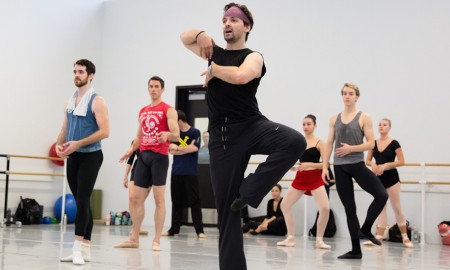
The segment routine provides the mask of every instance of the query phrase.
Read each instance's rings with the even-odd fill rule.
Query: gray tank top
[[[360,116],[361,118],[362,111],[359,111],[353,119],[348,124],[344,124],[341,119],[341,113],[338,114],[336,121],[334,125],[335,149],[341,146],[341,143],[346,143],[350,145],[359,145],[363,143],[364,134],[360,127],[359,122]],[[334,165],[354,164],[359,162],[364,161],[364,152],[353,152],[343,157],[339,157],[334,153]]]

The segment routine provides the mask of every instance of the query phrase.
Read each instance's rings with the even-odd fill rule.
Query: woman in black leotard
[[[307,144],[307,148],[300,158],[300,162],[299,166],[293,168],[297,173],[295,178],[288,190],[281,205],[281,208],[285,217],[288,233],[287,238],[283,241],[277,243],[278,246],[295,246],[295,223],[294,216],[292,212],[292,207],[304,194],[313,196],[318,206],[319,214],[317,226],[316,248],[329,249],[332,247],[324,243],[323,238],[324,233],[329,217],[329,202],[326,190],[324,186],[327,182],[322,180],[321,176],[322,172],[321,153],[324,147],[324,143],[313,134],[316,127],[316,117],[313,115],[307,115],[303,121],[303,130],[305,134]]]
[[[284,217],[280,207],[281,202],[283,201],[283,197],[281,195],[282,188],[280,184],[276,184],[271,191],[272,198],[267,203],[267,212],[266,216],[258,220],[258,217],[254,222],[252,218],[243,228],[247,225],[250,233],[255,235],[258,234],[273,235],[282,236],[286,235],[287,231]]]
[[[407,228],[406,219],[401,208],[400,197],[400,182],[398,173],[396,167],[403,166],[405,162],[402,150],[400,144],[396,140],[389,137],[389,132],[391,128],[391,121],[385,117],[379,123],[378,127],[380,138],[376,140],[373,150],[369,150],[366,161],[366,164],[371,167],[373,172],[378,176],[388,193],[391,204],[395,214],[396,221],[402,235],[403,243],[406,247],[414,247],[407,235]],[[387,216],[386,205],[378,217],[376,236],[377,239],[382,240],[387,223]],[[371,162],[374,157],[376,162]]]

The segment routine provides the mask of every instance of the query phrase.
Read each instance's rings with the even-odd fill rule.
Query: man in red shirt
[[[156,208],[155,211],[155,235],[153,241],[152,248],[155,252],[161,250],[160,243],[160,239],[164,223],[166,213],[164,196],[165,192],[166,179],[168,168],[168,149],[171,141],[179,141],[179,135],[178,116],[175,109],[162,101],[162,94],[164,91],[164,80],[157,76],[152,76],[148,83],[148,89],[151,99],[151,103],[140,110],[138,118],[139,125],[137,135],[132,145],[125,154],[121,157],[120,162],[126,161],[131,154],[139,148],[140,152],[135,171],[135,183],[133,192],[134,212],[132,216],[133,225],[129,240],[116,245],[117,248],[139,248],[139,232],[145,214],[144,203],[153,185],[153,191]]]

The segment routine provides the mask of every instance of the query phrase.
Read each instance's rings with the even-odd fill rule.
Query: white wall
[[[0,31],[1,35],[0,50],[0,135],[0,154],[16,154],[40,156],[47,156],[51,145],[56,139],[62,124],[64,103],[75,90],[72,73],[74,62],[80,58],[92,59],[99,69],[98,77],[94,81],[94,85],[98,84],[102,75],[100,47],[101,43],[102,12],[101,7],[103,0],[65,1],[44,0],[40,1],[26,0],[17,1],[0,1]],[[11,175],[9,201],[8,205],[13,209],[17,207],[20,195],[35,198],[39,203],[44,205],[46,214],[52,214],[52,208],[61,191],[61,177],[40,177]],[[63,173],[61,168],[46,160],[29,160],[12,158],[10,171]],[[4,195],[4,176],[2,174],[0,184],[1,217],[3,217]],[[6,159],[0,158],[0,171],[6,171]]]
[[[402,0],[394,1],[296,1],[266,2],[250,0],[245,2],[254,14],[255,24],[247,46],[264,54],[267,70],[258,92],[259,108],[270,118],[298,129],[305,114],[312,113],[318,117],[318,136],[325,140],[329,118],[342,109],[340,90],[343,83],[349,81],[357,83],[361,90],[359,108],[371,114],[376,125],[381,117],[390,117],[393,122],[392,135],[402,144],[407,162],[449,162],[448,140],[450,129],[441,119],[450,114],[449,104],[450,38],[448,34],[450,2],[441,0],[431,2]],[[165,101],[175,104],[175,86],[202,83],[201,73],[207,64],[186,50],[179,40],[179,34],[190,27],[207,31],[220,46],[224,44],[221,33],[221,19],[224,2],[208,1],[131,1],[118,0],[105,2],[100,8],[100,1],[84,1],[73,3],[47,0],[46,4],[62,10],[54,17],[40,18],[47,12],[44,6],[28,1],[34,8],[29,27],[42,24],[43,32],[30,30],[9,48],[13,53],[1,54],[2,66],[0,81],[5,82],[1,92],[1,116],[13,132],[1,135],[0,152],[35,154],[45,154],[59,128],[61,118],[58,112],[73,87],[70,70],[72,62],[81,56],[94,59],[99,69],[95,82],[96,89],[108,102],[111,120],[111,137],[104,141],[105,160],[96,187],[104,190],[103,211],[127,209],[127,192],[121,185],[124,166],[117,161],[127,148],[136,131],[136,116],[139,108],[149,102],[146,86],[149,76],[159,75],[166,80]],[[427,209],[435,211],[427,217],[430,239],[435,242],[439,241],[435,225],[449,216],[438,204],[448,196],[449,189],[439,186],[430,188],[434,193],[427,195]],[[19,17],[29,17],[21,3],[16,1],[8,12],[1,6],[8,19],[1,16],[1,25],[14,41],[16,33],[22,33],[23,19],[15,24],[9,22]],[[420,224],[420,215],[416,207],[419,186],[404,185],[404,212],[414,224]],[[6,120],[5,115],[19,106],[25,107],[27,115],[40,116],[33,122],[33,145],[24,134],[29,128],[16,120]],[[406,167],[399,170],[404,180],[419,180],[421,176],[419,168]],[[448,168],[430,171],[433,181],[450,181]],[[367,194],[357,192],[360,220],[365,217]],[[344,217],[338,215],[338,236],[348,236]],[[337,212],[344,213],[334,190],[331,195],[333,207]],[[86,17],[81,31],[76,19],[80,14]],[[34,93],[49,88],[52,98]],[[146,206],[150,214],[154,210],[152,200],[148,200]],[[34,54],[29,52],[21,43],[32,44]],[[170,217],[170,193],[167,192],[167,213]],[[47,66],[68,68],[51,72]],[[145,224],[154,224],[151,215],[147,215]],[[303,218],[302,207],[298,206],[300,224]],[[82,35],[87,36],[86,43],[78,43]],[[41,61],[46,58],[51,58],[51,66]],[[39,108],[36,104],[46,104],[46,111]],[[309,219],[311,224],[315,214],[312,209]],[[32,96],[34,102],[25,100],[26,96]],[[265,157],[254,157],[255,162]],[[81,12],[69,12],[76,8]]]

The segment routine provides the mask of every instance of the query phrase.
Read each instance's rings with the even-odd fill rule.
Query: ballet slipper
[[[295,241],[294,236],[290,235],[284,240],[279,242],[277,242],[277,246],[294,247],[295,245]]]
[[[377,238],[373,236],[373,234],[369,232],[365,232],[361,230],[360,229],[360,233],[364,236],[370,241],[374,244],[380,246],[382,245],[381,241],[377,239]]]
[[[161,247],[159,243],[155,242],[153,242],[152,245],[152,250],[155,251],[161,251]]]
[[[142,228],[139,232],[139,235],[148,235],[148,231],[146,230],[142,230]]]
[[[368,246],[375,246],[375,244],[368,240],[366,241],[365,242],[364,240],[363,245]]]
[[[139,248],[139,243],[133,242],[129,240],[127,240],[114,246],[114,248]]]
[[[204,233],[199,233],[198,236],[198,238],[203,239],[207,237],[208,236]]]
[[[362,257],[362,253],[360,252],[355,252],[351,251],[347,253],[337,257],[339,258],[337,259],[361,259]]]
[[[161,236],[167,237],[171,236],[170,237],[179,235],[177,233],[173,233],[169,231],[165,231],[167,232],[162,232]]]
[[[323,241],[316,241],[315,246],[316,248],[321,249],[331,249],[331,246],[327,244]]]
[[[414,245],[413,244],[409,239],[408,237],[404,237],[403,240],[403,245],[408,248],[413,248]]]

